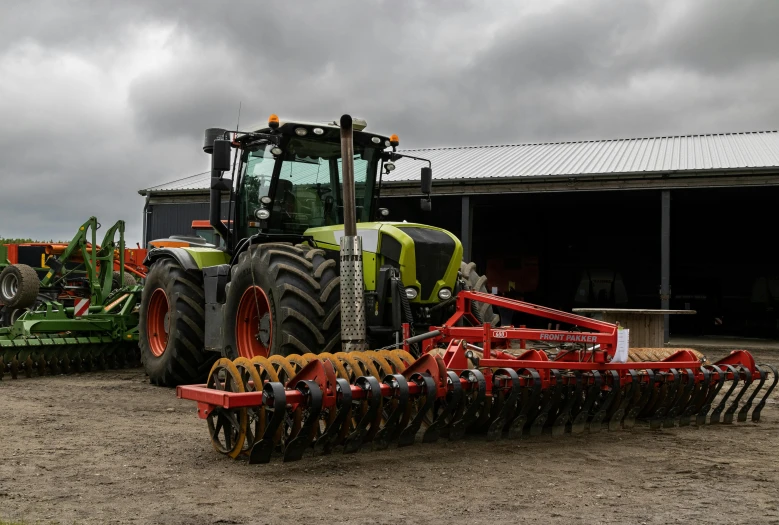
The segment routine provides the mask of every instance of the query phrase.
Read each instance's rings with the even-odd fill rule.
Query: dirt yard
[[[779,523],[779,469],[775,466],[779,444],[779,391],[774,393],[760,423],[665,429],[655,432],[642,425],[633,430],[556,438],[546,437],[488,443],[476,436],[460,442],[440,442],[387,451],[313,457],[289,464],[250,465],[221,456],[211,448],[205,422],[197,419],[194,403],[176,400],[174,391],[150,386],[140,369],[75,376],[0,381],[0,520],[55,524],[147,523],[152,524],[374,523],[659,523]],[[777,352],[755,351],[758,362],[779,363]],[[725,353],[720,349],[708,352],[710,359]]]

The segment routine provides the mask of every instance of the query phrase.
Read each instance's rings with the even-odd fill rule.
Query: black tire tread
[[[317,354],[332,348],[340,341],[340,292],[339,285],[340,281],[334,261],[326,258],[324,251],[305,245],[294,245],[286,243],[268,243],[252,247],[238,256],[238,260],[231,270],[231,281],[227,288],[228,306],[237,301],[244,290],[229,292],[239,275],[254,275],[255,283],[261,274],[270,278],[266,281],[274,317],[274,335],[271,344],[271,355],[284,355],[312,353]],[[226,340],[225,357],[237,357],[233,330],[229,328]],[[225,319],[226,326],[233,326],[233,320]]]
[[[476,264],[472,262],[469,263],[461,262],[460,272],[465,281],[466,285],[465,289],[473,291],[488,293],[486,285],[487,279],[485,275],[479,275],[476,271]],[[484,323],[488,322],[493,326],[498,326],[500,323],[500,316],[494,310],[492,305],[474,301],[474,306],[477,310],[480,317]]]
[[[112,283],[112,288],[117,289],[123,287],[128,287],[137,285],[137,281],[131,273],[127,271],[124,272],[124,277],[123,284],[120,285],[120,272],[116,270],[113,272]]]
[[[172,259],[165,259],[155,263],[147,276],[147,284],[143,291],[139,320],[141,359],[152,383],[161,386],[174,386],[187,383],[204,382],[213,363],[219,355],[204,350],[204,334],[205,314],[202,275],[195,272],[188,272]],[[151,352],[146,334],[146,313],[151,293],[156,289],[157,280],[165,290],[170,302],[171,326],[166,350],[159,358]]]
[[[3,269],[0,273],[0,284],[7,275],[12,273],[16,275],[18,286],[16,295],[13,297],[4,297],[0,292],[0,299],[7,307],[14,308],[27,308],[33,305],[37,299],[40,288],[40,279],[36,271],[31,267],[25,264],[12,264]]]

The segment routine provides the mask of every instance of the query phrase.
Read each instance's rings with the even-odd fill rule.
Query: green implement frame
[[[96,243],[99,224],[95,217],[90,217],[79,229],[65,249],[58,255],[50,255],[46,261],[46,274],[41,278],[39,298],[36,304],[16,317],[10,326],[0,327],[0,379],[7,370],[15,378],[22,369],[29,378],[35,370],[40,375],[138,365],[138,307],[143,285],[124,285],[124,221],[119,221],[107,230],[100,245]],[[68,281],[77,277],[82,284],[76,295],[69,295]],[[119,254],[119,286],[114,285],[114,263],[116,249]],[[89,298],[89,308],[80,307],[77,314],[75,303]]]

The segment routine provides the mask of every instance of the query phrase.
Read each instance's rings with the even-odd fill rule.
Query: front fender
[[[144,260],[143,264],[148,267],[158,260],[165,258],[173,259],[186,270],[202,270],[202,268],[229,263],[231,257],[225,252],[217,249],[197,247],[163,247],[150,250]]]

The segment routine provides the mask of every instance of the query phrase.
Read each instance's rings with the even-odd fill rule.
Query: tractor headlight
[[[271,149],[271,153],[275,156],[279,156],[282,155],[283,151],[280,147],[276,146]]]
[[[409,287],[405,289],[406,295],[408,299],[413,300],[417,298],[418,294],[417,290],[413,287]]]
[[[260,202],[265,205],[268,205],[272,203],[272,199],[268,196],[264,196],[260,198]]]
[[[438,295],[439,299],[443,300],[447,300],[451,298],[452,297],[452,293],[450,289],[446,288],[443,288],[439,290]]]
[[[267,220],[270,216],[270,211],[266,209],[262,208],[256,210],[255,215],[257,219],[262,220]]]

